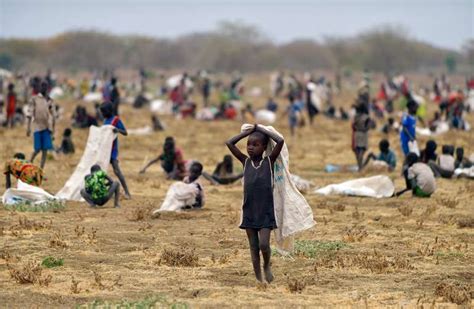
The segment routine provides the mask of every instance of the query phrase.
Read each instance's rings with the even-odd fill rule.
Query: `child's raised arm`
[[[284,139],[279,135],[275,133],[265,129],[264,127],[260,126],[256,126],[256,131],[258,131],[265,134],[271,138],[272,140],[276,142],[276,144],[272,151],[273,152],[269,155],[272,164],[275,162],[279,155],[283,147],[284,143]]]
[[[236,145],[240,140],[250,135],[255,130],[254,126],[252,129],[244,131],[228,140],[226,143],[227,146],[233,155],[243,164],[244,164],[247,157],[246,155],[242,153]]]

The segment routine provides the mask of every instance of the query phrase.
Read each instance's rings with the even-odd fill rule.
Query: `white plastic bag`
[[[408,144],[409,152],[415,153],[418,157],[420,156],[420,152],[417,141],[415,140],[411,140],[413,141],[409,141]]]

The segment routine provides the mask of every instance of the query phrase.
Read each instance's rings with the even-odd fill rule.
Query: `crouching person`
[[[403,174],[405,178],[406,185],[406,189],[400,191],[395,194],[395,196],[399,196],[406,192],[412,190],[413,196],[420,197],[430,197],[434,192],[436,188],[436,182],[435,177],[430,167],[426,164],[418,161],[418,156],[414,153],[408,153],[405,162],[403,169]]]
[[[101,169],[99,165],[93,165],[91,168],[91,173],[85,177],[85,188],[80,191],[81,196],[84,198],[91,207],[104,206],[114,195],[114,207],[119,209],[119,198],[120,184],[109,177],[106,172]]]

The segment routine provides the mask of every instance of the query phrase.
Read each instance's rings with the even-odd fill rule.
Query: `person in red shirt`
[[[16,108],[16,104],[17,96],[14,90],[14,85],[15,84],[11,83],[8,86],[7,101],[6,110],[7,120],[7,124],[11,129],[14,125],[14,119]]]

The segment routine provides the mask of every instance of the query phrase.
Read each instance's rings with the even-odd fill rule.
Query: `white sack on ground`
[[[456,176],[457,177],[465,177],[469,178],[474,179],[474,166],[473,166],[469,168],[459,168],[455,169],[454,173]]]
[[[171,102],[170,102],[163,100],[158,99],[151,102],[150,103],[150,108],[151,112],[156,113],[160,115],[171,115],[172,113],[172,106]]]
[[[309,181],[300,177],[300,176],[293,174],[290,175],[291,179],[291,180],[295,185],[298,190],[303,193],[309,192],[310,188],[311,190],[312,183]]]
[[[449,131],[449,124],[446,122],[441,122],[437,127],[435,131],[434,132],[432,131],[428,128],[422,128],[416,127],[416,134],[426,136],[434,136],[445,133]]]
[[[179,86],[183,77],[182,73],[178,75],[175,75],[167,79],[166,84],[168,87],[173,88]],[[185,87],[189,89],[193,87],[193,82],[188,78],[185,79]]]
[[[2,197],[2,203],[5,205],[12,205],[26,201],[36,205],[44,203],[53,200],[57,200],[58,198],[45,191],[45,190],[39,187],[33,186],[25,183],[18,179],[17,188],[10,188],[6,190]]]
[[[109,166],[113,141],[116,136],[113,132],[113,126],[109,125],[106,125],[101,127],[91,126],[89,131],[89,135],[84,152],[81,159],[74,172],[64,186],[56,195],[57,197],[74,201],[82,201],[82,197],[80,195],[80,191],[84,186],[84,177],[90,173],[90,169],[92,165],[97,164],[105,171],[107,170]]]
[[[293,250],[292,236],[296,233],[310,228],[315,225],[312,210],[303,196],[298,190],[292,181],[289,169],[289,154],[288,149],[285,143],[281,152],[274,165],[274,188],[273,192],[275,217],[278,228],[274,230],[277,245],[277,249],[279,249],[280,253],[287,254]],[[270,141],[266,150],[266,155],[268,156],[276,143]],[[243,124],[240,131],[250,130],[255,125],[247,124]],[[263,127],[281,136],[282,135],[271,126]]]
[[[380,198],[386,197],[390,197],[393,195],[395,188],[393,183],[389,177],[383,175],[380,175],[367,178],[361,178],[344,182],[339,184],[332,184],[316,190],[315,193],[325,195],[339,195],[362,196]]]
[[[88,92],[83,98],[84,101],[89,102],[101,102],[102,100],[102,93],[98,92]]]
[[[63,92],[62,88],[56,86],[50,91],[49,96],[53,99],[58,99],[64,96],[64,90]]]
[[[199,192],[199,190],[195,184],[187,184],[183,182],[177,182],[172,184],[168,190],[165,198],[160,208],[155,210],[153,214],[164,211],[180,211],[183,207],[188,206],[192,206],[196,202],[196,198]]]
[[[153,133],[153,128],[150,126],[145,126],[140,128],[128,129],[127,131],[129,135],[139,135],[137,136],[149,135]]]
[[[257,123],[266,124],[271,124],[275,122],[276,120],[276,115],[274,112],[267,110],[257,110],[255,114],[255,119]]]

